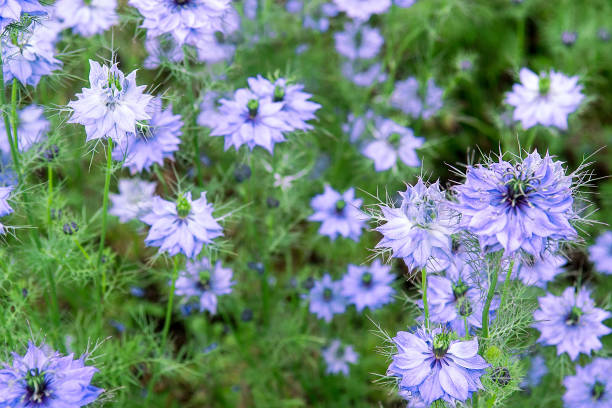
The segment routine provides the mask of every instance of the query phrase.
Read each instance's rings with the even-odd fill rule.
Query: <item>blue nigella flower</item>
[[[351,143],[358,143],[363,136],[369,130],[370,126],[373,126],[374,121],[382,120],[383,119],[377,116],[372,110],[367,110],[363,116],[357,116],[353,113],[350,113],[347,118],[347,122],[343,124],[342,128],[343,132],[347,134]]]
[[[152,226],[145,241],[146,246],[160,246],[160,252],[166,252],[172,257],[180,252],[189,258],[195,258],[200,252],[204,244],[212,244],[213,239],[223,235],[222,228],[212,214],[214,210],[212,205],[206,201],[206,192],[202,193],[199,199],[193,201],[191,192],[187,192],[179,197],[176,203],[164,200],[157,196],[153,198],[151,212],[141,218],[143,222]]]
[[[221,261],[219,261],[213,266],[207,257],[200,260],[187,261],[185,270],[181,271],[177,280],[175,294],[184,297],[185,303],[189,304],[196,297],[200,312],[207,310],[212,314],[216,314],[218,300],[218,296],[231,293],[233,284],[232,279],[233,271],[229,268],[223,268]]]
[[[414,333],[399,331],[396,337],[392,339],[397,348],[397,354],[393,355],[393,360],[388,369],[387,374],[399,378],[399,387],[401,391],[408,391],[415,397],[420,397],[429,407],[435,400],[442,400],[452,403],[456,401],[464,402],[475,392],[483,388],[480,379],[489,365],[478,353],[478,342],[477,338],[467,341],[453,340],[450,333],[437,328],[430,331],[419,329]]]
[[[303,297],[310,300],[309,311],[327,322],[330,322],[334,314],[344,313],[347,306],[347,300],[342,294],[342,284],[338,281],[332,281],[330,274],[325,274],[320,280],[315,281],[314,285],[308,294]]]
[[[525,377],[521,383],[521,387],[530,387],[532,388],[538,386],[541,382],[543,377],[548,373],[548,369],[546,363],[546,359],[541,355],[540,354],[533,356],[530,360],[530,367]]]
[[[391,285],[396,276],[390,273],[391,267],[383,264],[377,259],[369,266],[360,266],[349,264],[347,272],[342,279],[342,293],[347,299],[348,303],[354,304],[358,312],[363,311],[366,307],[372,310],[377,309],[388,303],[392,302],[393,298],[394,290]]]
[[[591,261],[594,263],[596,271],[606,274],[612,274],[612,231],[606,231],[599,236],[591,247],[589,247],[589,253]]]
[[[15,36],[6,36],[2,38],[2,55],[4,79],[5,83],[10,83],[16,77],[24,86],[29,85],[36,87],[43,76],[49,75],[62,67],[62,62],[55,58],[54,39],[42,34],[38,32],[46,29],[41,23],[35,22],[30,25],[27,31],[18,32]]]
[[[45,118],[43,108],[35,105],[31,105],[21,109],[18,113],[18,147],[21,152],[29,150],[33,145],[41,142],[46,138],[46,134],[50,128],[50,122]],[[11,154],[7,133],[3,121],[0,125],[0,151],[7,155]]]
[[[609,334],[612,330],[606,326],[602,322],[612,316],[612,314],[602,309],[596,308],[594,303],[590,296],[590,291],[583,288],[575,292],[574,288],[568,286],[560,297],[549,294],[538,299],[540,308],[534,312],[534,327],[540,331],[538,342],[546,345],[557,346],[557,355],[567,352],[571,359],[575,360],[580,353],[589,354],[594,350],[600,350],[602,346],[599,337]]]
[[[20,20],[23,14],[37,15],[40,16],[46,14],[45,7],[40,4],[39,0],[0,0],[0,29],[4,30],[8,24],[10,24]]]
[[[399,109],[405,113],[415,118],[421,117],[427,119],[436,114],[443,107],[443,95],[444,91],[436,85],[433,79],[429,79],[423,93],[420,92],[420,85],[416,78],[410,77],[403,81],[398,81],[395,86],[395,89],[391,96],[391,105]]]
[[[117,0],[58,0],[54,7],[56,16],[62,23],[65,27],[71,28],[73,32],[84,37],[90,37],[96,34],[101,34],[119,22],[116,11],[117,5]]]
[[[2,217],[10,214],[14,211],[10,206],[8,202],[8,200],[13,189],[13,188],[14,187],[11,186],[7,187],[0,187],[0,217]]]
[[[349,80],[358,86],[363,87],[369,87],[377,83],[384,82],[387,78],[387,74],[382,69],[382,64],[378,62],[373,63],[357,61],[346,61],[342,66],[342,74]]]
[[[126,78],[114,63],[111,67],[100,65],[97,61],[90,60],[90,71],[89,76],[90,88],[83,88],[81,93],[76,95],[78,100],[69,102],[68,106],[74,111],[68,123],[77,123],[85,126],[88,141],[96,139],[112,138],[117,143],[121,142],[128,133],[137,133],[137,122],[151,119],[147,111],[147,106],[153,97],[144,93],[145,86],[136,86],[136,71],[132,71]]]
[[[95,367],[84,365],[86,354],[75,360],[73,354],[62,356],[58,352],[53,352],[46,346],[37,347],[30,342],[27,352],[23,357],[14,352],[12,364],[5,364],[4,369],[0,370],[0,406],[4,407],[21,408],[41,407],[49,408],[72,407],[82,407],[94,402],[104,390],[91,385],[92,376],[98,371]]]
[[[547,249],[558,241],[574,239],[578,233],[570,223],[576,216],[573,210],[573,199],[572,176],[566,176],[561,162],[555,161],[547,154],[543,157],[535,151],[519,162],[511,163],[501,160],[483,165],[468,166],[464,183],[454,187],[458,202],[456,208],[461,214],[461,226],[477,236],[483,249],[495,251],[503,248],[508,255],[521,249],[536,257],[541,257]]]
[[[118,183],[119,194],[110,194],[111,207],[109,210],[109,214],[119,217],[120,222],[125,223],[133,219],[139,219],[148,214],[151,210],[156,187],[156,183],[144,181],[136,178],[131,179],[120,179]]]
[[[563,266],[568,262],[563,256],[546,251],[542,258],[536,258],[531,255],[523,255],[520,260],[515,263],[512,278],[518,278],[525,286],[534,286],[546,288],[547,283],[553,281],[555,277],[563,272]],[[501,280],[505,279],[505,274],[500,274],[499,279]]]
[[[131,175],[147,170],[156,163],[162,167],[165,159],[173,160],[173,153],[178,150],[181,140],[183,123],[180,115],[172,114],[172,104],[163,110],[161,98],[156,97],[148,105],[147,112],[150,117],[146,122],[137,124],[135,133],[129,133],[118,143],[113,151],[113,159],[123,162],[125,167],[129,168]]]
[[[326,373],[331,374],[336,374],[341,373],[347,377],[349,373],[349,364],[355,364],[358,359],[358,355],[350,345],[342,345],[340,340],[334,339],[328,346],[323,348],[321,353],[326,365]]]
[[[419,167],[421,162],[415,150],[424,145],[424,138],[419,137],[415,137],[412,129],[400,125],[390,119],[382,119],[377,120],[374,129],[374,135],[375,139],[364,146],[362,153],[367,157],[373,160],[375,170],[379,172],[391,169],[396,163],[398,158],[406,165],[412,167]]]
[[[163,62],[178,63],[184,59],[184,52],[183,47],[176,42],[170,35],[165,35],[156,37],[147,35],[145,42],[145,48],[148,53],[148,55],[143,64],[146,69],[157,69]]]
[[[339,11],[346,13],[348,17],[356,20],[365,21],[369,19],[371,15],[385,13],[391,6],[391,0],[378,0],[374,1],[370,0],[333,0]]]
[[[447,267],[452,249],[451,235],[454,231],[457,222],[455,214],[446,198],[437,181],[429,186],[425,185],[420,177],[418,181],[414,186],[407,185],[407,191],[399,193],[402,199],[400,207],[379,206],[382,212],[378,220],[385,223],[375,229],[383,235],[382,240],[377,244],[377,248],[391,249],[393,257],[402,258],[410,269],[419,269],[427,266],[431,270],[441,270]]]
[[[343,237],[358,241],[365,224],[365,218],[360,210],[363,200],[355,197],[354,188],[350,188],[341,194],[334,190],[328,185],[326,185],[323,193],[314,197],[311,201],[311,206],[315,213],[308,217],[308,220],[322,223],[319,229],[319,234],[328,236],[334,241],[339,235]]]
[[[335,33],[334,36],[336,49],[339,54],[351,60],[360,59],[370,59],[375,57],[379,52],[384,43],[384,39],[379,30],[375,28],[369,27],[358,22],[347,23],[344,31]]]
[[[612,358],[597,358],[585,366],[576,366],[576,374],[572,376],[568,376],[564,378],[563,383],[566,388],[566,392],[563,397],[564,407],[571,408],[607,408],[612,407],[612,378],[610,374],[612,371]]]

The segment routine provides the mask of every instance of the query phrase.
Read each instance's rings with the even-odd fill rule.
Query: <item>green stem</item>
[[[47,210],[47,223],[49,227],[51,224],[51,208],[52,204],[53,186],[53,169],[51,164],[49,161],[48,166],[48,189]]]
[[[105,240],[106,236],[108,213],[108,205],[111,175],[112,171],[112,160],[113,140],[109,136],[108,141],[106,175],[105,180],[102,211],[102,227],[99,248],[96,264],[97,271],[101,269],[101,300],[103,302],[106,291],[106,282],[107,278],[106,273],[106,268],[101,268]]]
[[[163,351],[166,345],[167,337],[170,325],[172,312],[173,308],[173,304],[176,281],[178,277],[178,271],[179,257],[178,255],[174,257],[174,264],[172,278],[171,286],[166,312],[164,325],[163,329],[162,336],[161,350]]]
[[[9,114],[6,108],[6,102],[5,87],[3,71],[2,67],[1,50],[0,46],[0,104],[2,105],[2,109],[7,138],[9,142],[11,153],[13,160],[13,164],[18,175],[19,180],[21,180],[19,164],[19,155],[16,147],[14,141],[11,130],[11,124]]]
[[[430,324],[429,319],[429,311],[427,299],[427,276],[426,267],[423,267],[421,273],[422,296],[423,304],[425,319],[426,328],[429,328]]]
[[[492,277],[491,275],[491,280],[489,283],[489,288],[486,299],[482,314],[482,337],[486,339],[489,335],[489,312],[490,308],[494,295],[498,278],[500,267],[501,257],[497,258],[496,256]]]
[[[509,284],[513,270],[515,260],[513,258],[510,263],[509,268],[506,275],[503,288],[502,293],[500,304],[500,309],[505,303],[506,298],[508,292]]]
[[[464,319],[465,337],[464,337],[466,340],[469,339],[469,326],[467,318],[467,316],[464,316],[463,319]]]

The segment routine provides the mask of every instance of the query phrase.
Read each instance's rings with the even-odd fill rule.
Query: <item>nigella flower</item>
[[[511,163],[505,161],[500,157],[498,162],[492,162],[484,165],[468,166],[464,183],[454,187],[458,201],[456,208],[461,214],[461,221],[460,225],[478,237],[482,248],[495,251],[503,248],[508,255],[520,249],[536,257],[542,256],[547,248],[558,241],[575,239],[577,232],[569,222],[577,217],[573,210],[573,196],[572,175],[566,176],[561,162],[555,161],[547,154],[543,157],[535,150],[519,162]]]
[[[421,163],[415,150],[424,145],[424,138],[419,137],[415,137],[412,129],[401,126],[391,119],[381,119],[376,122],[374,129],[374,134],[375,140],[366,144],[362,151],[363,154],[374,161],[374,167],[376,171],[384,171],[388,170],[394,166],[398,158],[406,165],[412,167],[418,167]]]
[[[101,34],[113,26],[118,23],[118,17],[116,12],[117,0],[60,0],[55,3],[55,9],[56,17],[62,21],[65,27],[71,28],[73,32],[84,37],[90,37],[96,34]]]
[[[528,254],[524,256],[520,260],[515,263],[512,278],[518,278],[525,286],[537,286],[543,288],[558,275],[563,272],[563,266],[568,262],[563,256],[551,253],[547,251],[542,257],[537,258]],[[504,277],[500,276],[500,280],[505,278],[505,274]]]
[[[182,133],[181,129],[183,125],[180,115],[173,115],[172,110],[172,105],[168,105],[167,109],[163,109],[161,98],[156,97],[148,105],[147,112],[151,119],[142,124],[137,124],[135,133],[130,133],[117,144],[113,152],[113,159],[124,162],[124,166],[129,168],[131,175],[149,169],[152,165],[156,164],[163,166],[164,159],[173,159],[173,153],[178,150]]]
[[[68,106],[74,111],[68,123],[77,123],[85,126],[88,141],[103,138],[111,138],[118,143],[124,139],[128,133],[137,133],[137,122],[151,119],[146,109],[152,97],[144,93],[145,86],[136,86],[136,71],[132,71],[126,78],[114,63],[111,67],[100,65],[97,61],[90,60],[90,71],[89,76],[90,88],[83,88],[81,93],[76,95],[78,100],[69,102]]]
[[[180,45],[187,43],[195,46],[203,31],[211,33],[222,29],[223,18],[230,10],[230,0],[129,0],[128,4],[136,8],[145,17],[141,27],[148,30],[148,34],[155,37],[170,33]]]
[[[292,127],[285,122],[285,114],[282,110],[286,104],[282,102],[275,102],[271,97],[262,97],[248,89],[239,89],[234,94],[233,99],[221,99],[220,114],[219,121],[211,132],[211,136],[225,136],[225,151],[232,146],[237,150],[243,145],[247,145],[251,150],[256,146],[261,146],[273,154],[274,144],[285,141],[284,132],[293,131]]]
[[[334,0],[334,2],[340,11],[346,13],[348,17],[357,20],[365,21],[369,19],[371,15],[385,13],[391,6],[391,0],[378,0],[374,1],[370,0]]]
[[[505,102],[514,107],[513,119],[521,122],[523,128],[527,129],[539,124],[546,126],[554,126],[565,131],[568,125],[567,121],[568,115],[577,110],[584,98],[582,92],[582,86],[578,84],[578,76],[568,77],[551,69],[549,73],[544,72],[538,75],[526,68],[522,68],[519,73],[521,83],[513,85],[512,91],[506,95]]]
[[[344,76],[355,84],[361,87],[369,87],[377,83],[384,82],[387,78],[387,74],[382,69],[382,64],[378,62],[372,64],[366,63],[359,63],[355,61],[346,61],[342,66],[342,72]]]
[[[28,150],[35,144],[42,142],[46,137],[46,133],[50,128],[50,122],[45,118],[43,108],[35,105],[32,105],[22,108],[18,113],[18,149],[23,152]],[[6,154],[11,154],[9,141],[3,121],[0,125],[0,151]]]
[[[589,249],[590,260],[594,263],[595,269],[599,272],[606,274],[612,274],[612,231],[607,231],[603,233],[596,239],[594,244]]]
[[[0,0],[0,29],[4,30],[8,24],[10,24],[20,20],[23,14],[38,15],[38,16],[46,14],[46,11],[44,6],[40,4],[39,0]]]
[[[109,211],[109,214],[119,217],[120,222],[125,223],[133,219],[139,219],[147,214],[151,211],[152,203],[157,183],[144,181],[136,178],[131,179],[120,179],[118,183],[119,194],[110,194],[111,207]]]
[[[590,296],[590,291],[586,289],[578,289],[576,294],[573,287],[567,287],[561,296],[547,295],[538,299],[540,308],[534,312],[534,327],[539,330],[541,334],[538,342],[548,345],[557,345],[557,355],[567,352],[571,359],[575,360],[580,353],[589,354],[594,350],[600,350],[602,346],[599,337],[609,334],[612,330],[606,326],[602,322],[612,316],[612,314],[602,309],[596,308],[594,303]]]
[[[347,273],[342,279],[342,294],[346,297],[348,302],[354,304],[358,312],[363,311],[366,307],[372,310],[377,309],[388,303],[392,302],[393,298],[394,290],[391,285],[395,278],[390,272],[392,267],[383,264],[377,259],[369,266],[360,266],[349,264]]]
[[[464,402],[475,392],[483,388],[480,379],[489,365],[478,353],[478,342],[477,338],[467,341],[453,340],[451,333],[438,329],[428,331],[424,329],[418,329],[414,334],[401,331],[392,339],[397,348],[397,354],[393,355],[393,360],[388,369],[387,374],[399,378],[399,387],[401,391],[408,391],[415,397],[420,397],[429,407],[435,400],[443,400],[450,403],[457,401]]]
[[[352,60],[357,59],[370,59],[375,57],[379,52],[384,43],[384,39],[378,29],[369,27],[358,22],[352,22],[345,25],[345,31],[335,33],[334,36],[336,49],[339,54]]]
[[[13,189],[13,188],[14,187],[11,186],[7,187],[0,187],[0,217],[2,217],[10,214],[14,211],[10,206],[8,202],[8,200]]]
[[[402,198],[401,207],[380,206],[382,213],[378,218],[383,224],[375,229],[383,235],[382,240],[375,247],[391,249],[393,257],[402,258],[408,267],[412,269],[427,267],[433,270],[443,270],[447,265],[452,249],[451,235],[454,231],[456,217],[437,181],[429,186],[425,185],[420,177],[414,186],[407,185],[407,191],[399,193]]]
[[[309,311],[327,322],[330,322],[334,314],[344,313],[347,306],[346,298],[342,294],[342,283],[337,281],[332,281],[330,274],[325,274],[320,280],[316,281],[308,294],[303,297],[309,299]]]
[[[204,95],[202,101],[200,105],[200,113],[197,119],[197,124],[204,127],[213,128],[219,123],[222,122],[223,118],[219,111],[218,101],[220,97],[219,92],[211,91],[207,91]]]
[[[331,240],[335,240],[339,235],[343,237],[358,241],[365,223],[365,220],[360,210],[363,200],[355,197],[354,188],[350,188],[341,194],[336,191],[328,185],[326,185],[323,193],[314,197],[311,201],[311,206],[315,212],[307,218],[309,221],[322,222],[318,232],[322,235],[330,236]]]
[[[248,81],[250,89],[261,98],[270,98],[276,103],[285,103],[281,110],[285,114],[284,120],[291,128],[304,131],[312,129],[312,125],[305,122],[316,118],[315,113],[322,106],[314,102],[308,100],[313,96],[303,91],[304,86],[299,84],[288,84],[286,80],[282,78],[278,79],[273,83],[259,75],[255,78],[249,78]]]
[[[146,69],[157,69],[163,62],[178,63],[184,59],[184,49],[169,35],[164,35],[156,37],[147,34],[145,41],[145,48],[147,51],[148,55],[143,64]]]
[[[234,282],[231,280],[233,273],[232,269],[223,267],[220,260],[213,266],[208,258],[203,258],[200,260],[187,261],[186,270],[182,270],[176,282],[175,295],[182,296],[187,304],[192,299],[196,297],[200,312],[209,311],[212,315],[216,314],[218,301],[218,296],[231,293]]]
[[[20,408],[43,407],[48,408],[71,407],[82,407],[94,402],[104,390],[91,385],[92,376],[98,371],[95,367],[85,365],[86,354],[75,360],[73,354],[62,356],[57,352],[53,352],[46,346],[37,347],[33,343],[29,343],[28,350],[23,357],[14,352],[12,364],[4,363],[4,369],[0,370],[0,406],[5,407]]]
[[[585,366],[576,366],[576,374],[572,376],[568,376],[564,378],[563,383],[566,388],[566,392],[563,397],[565,407],[570,408],[607,408],[612,407],[612,378],[610,374],[612,370],[612,358],[597,358]]]
[[[53,39],[46,36],[39,35],[37,31],[46,30],[41,23],[35,22],[30,25],[27,31],[21,31],[12,36],[4,36],[1,41],[2,43],[2,56],[4,79],[5,83],[10,83],[16,77],[24,86],[31,85],[36,87],[43,76],[49,75],[62,67],[62,62],[55,58],[55,53]]]
[[[542,379],[548,372],[545,358],[539,354],[534,356],[530,360],[530,367],[525,377],[521,383],[521,388],[530,387],[532,388],[537,386],[541,383]]]
[[[322,349],[322,355],[326,365],[326,373],[331,374],[336,374],[341,373],[347,377],[349,373],[349,364],[355,364],[358,359],[358,355],[350,345],[342,345],[340,340],[334,339],[328,346]]]
[[[171,257],[181,252],[189,258],[195,258],[200,252],[203,245],[212,243],[213,239],[223,235],[222,228],[213,216],[213,206],[206,199],[206,192],[202,193],[199,199],[193,201],[191,191],[179,197],[176,203],[164,200],[157,196],[153,198],[151,211],[140,219],[145,223],[152,226],[145,241],[146,245],[160,247],[160,252],[167,252]]]
[[[370,126],[372,126],[375,120],[381,120],[382,118],[377,117],[372,110],[368,110],[364,115],[360,116],[356,116],[354,113],[350,113],[347,118],[347,122],[343,124],[342,128],[343,132],[349,135],[349,139],[351,143],[357,143],[362,137],[366,132]]]
[[[434,80],[430,78],[427,83],[426,87],[423,92],[420,92],[420,85],[416,78],[410,77],[403,81],[398,81],[392,94],[390,102],[392,106],[415,118],[419,118],[428,119],[439,111],[443,105],[443,95],[444,91],[435,84]]]

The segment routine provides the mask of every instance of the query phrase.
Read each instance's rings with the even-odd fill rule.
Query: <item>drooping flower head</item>
[[[139,219],[150,212],[157,183],[144,181],[136,178],[131,179],[120,179],[118,183],[119,194],[110,194],[111,207],[109,211],[109,214],[119,217],[120,222],[125,223],[133,219]]]
[[[391,267],[383,264],[377,259],[369,266],[360,266],[349,264],[347,273],[342,279],[342,294],[347,298],[348,302],[355,305],[356,309],[360,312],[367,308],[372,310],[377,309],[388,303],[392,302],[393,298],[394,290],[391,285],[395,278],[391,271]]]
[[[414,333],[399,331],[393,341],[397,349],[397,354],[393,355],[393,360],[388,369],[387,374],[399,378],[398,384],[401,391],[409,391],[415,398],[421,398],[429,407],[435,400],[442,400],[452,403],[456,401],[464,402],[475,392],[483,388],[480,379],[489,365],[478,353],[478,342],[477,338],[467,341],[453,340],[452,334],[437,328],[430,331],[419,329]]]
[[[181,141],[183,122],[180,115],[172,114],[172,104],[163,110],[161,98],[156,97],[148,105],[147,112],[151,119],[136,126],[136,133],[128,133],[116,146],[113,152],[113,159],[124,162],[124,166],[129,168],[131,175],[150,169],[155,164],[162,166],[165,159],[173,160],[173,155],[179,148]]]
[[[418,181],[414,186],[407,185],[407,191],[399,193],[402,199],[400,207],[393,207],[385,205],[380,206],[382,213],[378,220],[385,223],[375,229],[384,236],[376,247],[390,249],[393,257],[403,259],[409,269],[414,269],[426,267],[432,270],[442,270],[447,266],[452,249],[451,235],[454,231],[456,220],[456,216],[439,185],[437,181],[427,187],[420,177]]]
[[[567,129],[567,118],[572,112],[576,111],[584,98],[582,92],[582,86],[578,84],[578,76],[568,77],[553,70],[541,73],[539,76],[526,68],[522,68],[519,73],[521,83],[513,85],[513,90],[506,95],[505,102],[514,107],[513,119],[521,122],[523,128],[527,129],[539,124],[546,126],[553,126],[563,130]]]
[[[50,123],[45,117],[43,108],[35,105],[31,105],[21,109],[18,113],[18,145],[19,151],[23,152],[28,150],[35,144],[42,142],[46,137],[46,133],[50,128]],[[7,133],[3,121],[0,124],[0,151],[7,155],[11,153],[10,146]]]
[[[182,270],[176,282],[176,295],[185,297],[185,303],[189,303],[193,298],[197,298],[200,312],[207,310],[212,314],[216,314],[218,301],[218,296],[231,293],[234,282],[231,280],[233,273],[232,269],[223,267],[220,260],[213,266],[207,257],[200,260],[187,261],[186,270]]]
[[[27,14],[35,16],[40,16],[46,14],[46,11],[44,6],[40,4],[39,0],[0,0],[0,30],[4,30],[8,24],[10,24],[19,21],[24,14]]]
[[[570,222],[577,217],[573,209],[573,179],[571,175],[566,175],[562,163],[554,160],[547,154],[543,157],[535,150],[523,159],[512,163],[505,161],[500,157],[498,162],[493,162],[483,165],[468,166],[464,183],[454,187],[458,202],[456,208],[461,214],[461,226],[477,236],[483,249],[495,251],[503,248],[507,255],[522,250],[536,257],[541,257],[545,251],[560,241],[576,239],[577,234]]]
[[[327,322],[330,322],[334,314],[344,313],[347,305],[347,300],[342,294],[342,284],[338,281],[332,281],[330,274],[325,274],[320,280],[316,281],[308,294],[303,296],[309,300],[309,311]]]
[[[256,146],[261,146],[273,154],[274,144],[285,141],[284,133],[294,130],[285,120],[286,114],[281,110],[285,107],[285,102],[276,102],[269,96],[260,96],[249,89],[239,89],[234,94],[234,99],[220,99],[219,121],[211,132],[211,136],[225,136],[225,151],[232,146],[237,150],[243,145],[247,145],[251,151]]]
[[[38,407],[43,408],[82,407],[94,402],[104,390],[91,385],[92,376],[98,371],[95,367],[85,365],[86,354],[75,360],[74,355],[62,356],[57,352],[53,352],[45,345],[38,347],[30,343],[24,357],[14,352],[12,363],[4,363],[4,369],[0,370],[0,407],[29,408]]]
[[[41,32],[47,33],[43,23],[35,22],[30,25],[26,31],[20,31],[11,36],[6,36],[2,38],[2,65],[5,83],[9,83],[15,78],[20,81],[23,86],[31,85],[36,87],[43,76],[49,75],[63,66],[62,62],[55,58],[54,39],[40,33]]]
[[[286,79],[280,78],[272,82],[259,75],[257,77],[248,79],[249,87],[255,94],[262,98],[270,98],[276,103],[282,103],[284,104],[281,110],[284,114],[284,121],[294,130],[300,130],[304,131],[312,129],[312,125],[305,122],[316,118],[315,113],[322,106],[314,102],[308,100],[313,96],[303,91],[304,86],[299,84],[288,84]]]
[[[8,200],[13,189],[13,188],[14,187],[11,186],[7,187],[0,187],[0,217],[2,217],[10,214],[14,211],[10,206],[8,202]]]
[[[90,88],[83,88],[81,93],[76,95],[78,100],[69,102],[68,106],[74,111],[68,123],[77,123],[85,126],[87,140],[111,138],[118,143],[124,139],[128,133],[137,133],[137,122],[151,119],[146,108],[153,96],[144,93],[145,86],[136,86],[136,71],[131,72],[126,78],[118,68],[117,63],[111,66],[101,65],[97,61],[90,60],[90,71],[89,76]]]
[[[589,249],[590,260],[594,263],[596,271],[606,274],[612,274],[612,231],[606,231],[597,238],[594,244]]]
[[[576,366],[576,374],[572,376],[568,376],[564,378],[563,383],[566,388],[566,392],[563,397],[565,407],[570,408],[607,408],[612,406],[612,378],[610,374],[612,371],[612,359],[608,358],[597,358],[585,366]]]
[[[590,296],[590,291],[583,288],[575,292],[574,288],[570,287],[565,289],[561,296],[555,296],[550,293],[538,299],[540,308],[534,312],[534,327],[540,331],[538,342],[546,345],[557,346],[557,355],[567,352],[571,359],[575,360],[580,353],[589,354],[593,351],[601,349],[602,344],[598,338],[612,332],[611,328],[606,327],[602,322],[612,316],[612,314],[602,309],[596,307]]]
[[[424,138],[419,137],[415,137],[412,129],[399,125],[394,120],[381,118],[375,122],[374,133],[375,140],[366,144],[362,151],[363,154],[374,161],[374,167],[376,171],[386,171],[393,167],[396,163],[398,158],[406,165],[412,167],[419,167],[421,162],[415,150],[424,145]]]
[[[365,220],[360,210],[363,200],[355,197],[354,188],[350,188],[342,194],[336,191],[328,185],[326,185],[323,193],[314,197],[311,201],[311,206],[315,213],[308,217],[308,221],[322,222],[318,232],[322,235],[329,236],[331,240],[335,240],[339,236],[358,241],[365,224]]]
[[[370,59],[375,57],[379,52],[384,43],[384,39],[378,29],[369,27],[358,22],[350,22],[345,27],[345,31],[335,33],[334,36],[336,49],[339,54],[351,60],[360,59]]]
[[[193,201],[191,192],[187,192],[179,197],[176,202],[166,201],[157,196],[153,198],[152,208],[150,212],[141,218],[143,222],[151,226],[149,233],[145,241],[145,245],[160,247],[160,252],[167,252],[171,257],[181,252],[189,258],[195,258],[200,252],[204,244],[211,244],[215,238],[223,235],[222,228],[213,216],[213,206],[206,199],[206,192],[202,193],[199,199]]]
[[[58,0],[54,7],[56,16],[62,23],[65,27],[71,28],[73,32],[84,37],[90,37],[96,34],[101,34],[119,22],[116,11],[117,5],[117,0]]]
[[[339,340],[335,339],[327,346],[322,349],[322,355],[326,365],[326,373],[331,374],[336,374],[341,373],[347,377],[349,373],[349,364],[354,364],[358,361],[358,356],[351,345],[343,345]]]
[[[385,13],[391,6],[391,0],[378,0],[374,1],[370,0],[334,0],[334,2],[340,11],[346,13],[348,17],[356,20],[365,21],[369,19],[371,15]]]
[[[433,79],[429,79],[424,90],[420,91],[420,85],[415,77],[410,77],[405,80],[397,82],[390,101],[392,106],[415,118],[421,117],[427,119],[436,114],[443,107],[443,95],[444,91],[436,85]]]

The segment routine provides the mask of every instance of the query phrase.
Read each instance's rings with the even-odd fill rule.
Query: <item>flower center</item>
[[[187,5],[192,1],[190,0],[174,0],[174,3],[178,6],[183,6]]]
[[[401,140],[401,135],[397,133],[394,133],[389,136],[388,141],[393,147],[397,149],[399,147]]]
[[[596,381],[591,391],[591,395],[594,400],[601,400],[603,397],[606,388],[604,384],[600,381]]]
[[[327,302],[331,301],[333,297],[333,293],[332,289],[328,288],[325,288],[323,291],[323,299]]]
[[[191,210],[191,205],[187,199],[186,197],[182,196],[176,201],[176,205],[177,213],[179,217],[184,219],[185,218],[190,214]]]
[[[336,202],[336,206],[335,209],[337,214],[339,214],[343,213],[343,212],[346,207],[346,202],[342,199],[341,199]]]
[[[108,81],[108,86],[109,88],[118,90],[120,93],[122,90],[122,86],[120,82],[120,78],[115,73],[111,72],[109,72]]]
[[[247,106],[249,114],[249,118],[254,120],[258,113],[259,105],[259,101],[256,99],[252,99],[248,101]]]
[[[361,281],[362,285],[367,288],[371,287],[373,283],[373,277],[372,273],[368,272],[365,272],[362,276]]]
[[[345,350],[344,346],[340,345],[336,350],[336,352],[335,354],[337,359],[343,359],[345,355]]]
[[[505,182],[506,187],[506,191],[504,194],[504,200],[509,203],[513,207],[521,206],[529,203],[528,196],[532,189],[532,187],[529,180],[522,178],[514,176],[509,180]]]
[[[467,317],[471,315],[473,311],[470,301],[465,297],[461,297],[458,301],[457,306],[458,313],[463,317]]]
[[[551,81],[549,76],[545,74],[539,78],[539,84],[538,82],[540,96],[541,95],[547,95],[550,89]]]
[[[282,86],[278,85],[277,84],[274,90],[274,102],[280,102],[284,100],[285,94],[285,90]]]
[[[436,334],[433,340],[433,350],[435,357],[439,359],[443,358],[446,354],[450,346],[450,333],[443,332],[443,333]]]
[[[453,295],[454,293],[455,300],[457,300],[465,295],[469,288],[468,287],[462,280],[461,280],[456,283],[452,285]]]
[[[566,318],[566,324],[570,326],[575,326],[579,323],[580,319],[580,318],[584,313],[579,307],[575,306],[574,305],[569,313]]]
[[[211,274],[209,270],[204,270],[199,273],[199,279],[197,283],[197,287],[201,290],[203,291],[207,291],[211,289]]]
[[[493,371],[491,376],[493,380],[494,381],[498,384],[503,387],[509,384],[512,378],[508,368],[504,367],[496,367]]]
[[[38,404],[42,404],[45,399],[51,394],[50,390],[47,390],[48,382],[44,371],[42,372],[37,368],[33,368],[28,371],[25,377],[26,386],[27,392],[26,400],[33,403]]]

